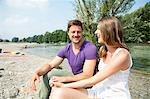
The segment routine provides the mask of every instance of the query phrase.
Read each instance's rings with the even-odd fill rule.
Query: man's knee
[[[42,81],[47,84],[48,84],[50,79],[51,79],[52,76],[55,76],[55,73],[51,72],[49,72],[45,74],[42,76]]]
[[[51,91],[51,89],[49,85],[49,81],[50,77],[49,79],[48,74],[44,74],[46,75],[43,75],[39,85],[39,99],[50,99],[48,98]]]
[[[43,75],[43,80],[50,80],[51,77],[55,75],[51,72],[49,72]]]

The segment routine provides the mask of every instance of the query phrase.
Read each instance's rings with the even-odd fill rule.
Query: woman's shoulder
[[[128,50],[124,48],[117,48],[117,49],[114,55],[112,56],[115,58],[125,58],[125,59],[130,57],[130,54]]]
[[[130,54],[128,50],[124,48],[117,48],[116,53],[117,54],[126,55]]]
[[[119,48],[119,50],[116,56],[114,57],[116,58],[120,61],[118,62],[122,62],[126,64],[127,65],[123,65],[126,67],[127,67],[127,68],[132,66],[132,58],[130,53],[127,49],[123,48]]]

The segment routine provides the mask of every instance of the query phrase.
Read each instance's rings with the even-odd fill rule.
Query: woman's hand
[[[60,82],[55,82],[51,80],[50,79],[50,83],[49,83],[51,87],[64,87],[64,83]]]
[[[56,82],[65,82],[65,77],[63,77],[53,76],[51,79],[51,81]]]

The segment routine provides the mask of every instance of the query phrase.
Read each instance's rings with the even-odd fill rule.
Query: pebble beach
[[[37,47],[42,46],[42,45],[34,43],[0,43],[0,49],[2,49],[2,51],[0,54],[0,99],[38,99],[38,91],[36,92],[32,92],[29,90],[30,82],[32,76],[36,69],[43,65],[44,64],[50,62],[51,59],[44,58],[34,55],[30,55],[32,54],[22,52],[22,49],[26,48]],[[150,73],[142,73],[136,70],[134,70],[132,69],[130,74],[129,81],[129,86],[132,97],[132,99],[149,99],[150,95]],[[63,63],[62,66],[67,64],[68,63]],[[65,68],[63,69],[68,69],[70,72],[70,69],[69,68]]]

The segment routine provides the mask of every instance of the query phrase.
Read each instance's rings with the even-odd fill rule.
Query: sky
[[[76,15],[73,4],[74,0],[0,0],[0,38],[5,39],[9,39],[10,41],[13,37],[17,37],[22,38],[37,35],[43,34],[47,31],[52,32],[55,30],[60,29],[66,30],[67,24],[68,21],[72,19],[76,19]],[[136,2],[135,4],[129,12],[131,12],[140,7],[144,6],[145,3],[150,1],[150,0],[135,0]]]

